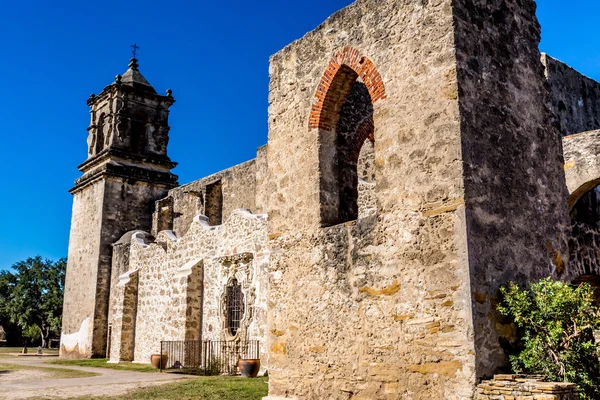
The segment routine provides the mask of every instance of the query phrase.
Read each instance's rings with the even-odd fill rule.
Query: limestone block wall
[[[571,223],[564,203],[567,196],[564,177],[564,165],[559,132],[554,121],[539,52],[540,26],[535,15],[536,4],[533,0],[485,1],[460,0],[453,3],[461,134],[461,157],[463,161],[467,238],[473,313],[477,377],[490,376],[507,360],[499,343],[503,330],[494,305],[499,296],[498,287],[510,281],[524,283],[557,273],[564,269],[568,255],[567,241]]]
[[[219,190],[222,197],[222,202],[220,211],[223,220],[236,209],[247,209],[257,214],[265,211],[265,205],[260,203],[265,202],[266,153],[266,145],[257,151],[257,158],[216,173],[209,176],[176,188],[169,191],[168,197],[158,202],[154,213],[152,233],[156,235],[159,231],[165,229],[168,224],[178,237],[185,235],[191,224],[194,217],[200,214],[211,216],[210,203],[214,201],[207,192],[211,186],[216,184],[220,186]],[[162,208],[170,208],[167,214],[165,210],[161,216]],[[169,223],[164,222],[161,218],[169,218]],[[211,221],[212,226],[218,224]]]
[[[113,177],[105,180],[103,211],[102,217],[103,221],[100,236],[100,254],[95,296],[96,310],[94,317],[94,355],[105,357],[106,353],[111,280],[112,244],[116,242],[127,232],[134,230],[149,230],[152,222],[152,214],[155,200],[163,196],[169,190],[167,185],[158,184]]]
[[[333,15],[319,27],[272,57],[270,70],[269,145],[268,165],[273,189],[269,198],[269,236],[273,253],[270,259],[269,298],[269,396],[301,399],[394,398],[402,396],[414,399],[436,398],[455,399],[471,396],[476,382],[469,277],[466,255],[460,137],[451,2],[383,2],[359,1]],[[373,102],[375,195],[377,214],[342,224],[321,229],[319,210],[319,129],[309,127],[310,114],[319,97],[319,85],[327,68],[346,56],[345,47],[357,50],[356,63],[369,60],[382,78],[386,95]]]
[[[105,176],[75,189],[69,249],[69,257],[65,287],[64,316],[62,334],[64,338],[61,353],[61,357],[86,358],[94,356],[106,357],[111,278],[112,245],[126,232],[137,229],[150,230],[154,200],[164,196],[169,186],[165,184],[153,184],[139,180],[110,176]]]
[[[123,297],[115,294],[120,291],[117,287],[123,274],[131,272],[129,266],[129,261],[131,242],[131,238],[135,233],[145,233],[139,230],[135,230],[126,233],[116,242],[112,246],[111,276],[109,308],[108,313],[109,328],[107,333],[108,341],[112,340],[111,335],[116,334],[111,325],[116,312],[121,312],[123,305]],[[112,359],[117,356],[113,354],[112,343],[109,343],[109,349],[107,357]]]
[[[139,275],[134,361],[138,362],[149,363],[151,354],[160,353],[160,340],[185,340],[188,333],[186,315],[188,311],[186,300],[188,296],[186,289],[188,278],[186,273],[191,272],[191,268],[187,265],[176,264],[169,261],[166,253],[160,245],[166,246],[165,240],[176,239],[167,237],[167,230],[157,236],[158,244],[147,244],[135,235],[132,240],[131,266],[137,270]],[[189,316],[198,321],[200,313],[199,306],[189,311]],[[198,340],[200,327],[196,325],[196,335],[190,339]],[[196,268],[202,268],[201,260],[192,264]],[[140,256],[140,251],[147,251],[146,257]],[[195,296],[200,298],[202,292],[198,291]],[[145,258],[148,262],[144,263]]]
[[[110,362],[133,361],[135,337],[135,327],[137,311],[138,291],[138,271],[128,271],[120,276],[111,293],[111,302],[114,304],[111,311],[109,335],[109,356]]]
[[[203,216],[195,218],[186,234],[179,238],[169,231],[160,232],[154,242],[149,242],[139,233],[133,235],[131,244],[130,269],[138,271],[139,277],[134,362],[150,362],[150,355],[160,351],[160,340],[199,340],[205,333],[207,338],[220,338],[222,327],[219,308],[226,281],[219,266],[224,258],[247,253],[253,261],[245,264],[247,273],[244,277],[253,291],[253,297],[248,293],[247,307],[253,312],[246,329],[247,338],[264,337],[266,321],[266,290],[261,285],[265,284],[267,250],[266,245],[266,216],[253,214],[244,210],[237,210],[220,226],[210,226]]]
[[[270,276],[269,285],[269,396],[304,399],[387,398],[391,397],[460,399],[473,397],[478,378],[488,376],[507,361],[498,342],[503,329],[492,310],[499,286],[509,280],[525,281],[550,274],[567,255],[568,216],[563,203],[566,197],[559,132],[553,128],[538,46],[539,34],[534,1],[453,1],[417,2],[360,0],[331,16],[328,21],[271,57],[269,109],[269,174],[273,187],[269,201]],[[322,117],[333,108],[328,90],[340,90],[335,81],[351,75],[350,68],[370,89],[373,112],[376,215],[322,228],[320,175],[329,172],[320,165],[325,135],[336,119]],[[543,183],[537,177],[553,177]]]
[[[552,109],[560,125],[561,134],[565,136],[592,130],[600,129],[600,83],[583,75],[567,65],[546,54],[542,54],[542,62],[545,68],[545,73],[550,89]]]
[[[97,267],[100,254],[100,239],[102,219],[102,200],[104,196],[104,184],[99,181],[90,185],[86,191],[82,191],[74,194],[69,244],[63,312],[63,321],[60,352],[62,357],[92,357],[92,339],[95,304],[96,281],[98,277],[98,271]]]
[[[268,200],[270,184],[268,176],[268,145],[263,145],[257,149],[256,166],[256,196],[255,205],[256,209],[252,211],[258,214],[267,213],[268,209]]]

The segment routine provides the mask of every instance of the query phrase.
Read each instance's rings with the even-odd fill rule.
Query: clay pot
[[[168,359],[168,355],[166,354],[152,354],[151,357],[151,363],[153,367],[158,369],[162,366],[163,370],[167,367]]]
[[[258,375],[260,368],[260,359],[238,359],[238,368],[242,376],[243,377],[254,378]]]

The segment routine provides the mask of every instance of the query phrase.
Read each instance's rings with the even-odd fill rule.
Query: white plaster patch
[[[87,351],[87,349],[91,348],[91,344],[89,340],[92,336],[92,326],[91,317],[87,317],[81,324],[79,331],[71,334],[65,334],[64,331],[61,335],[61,346],[63,346],[66,351],[71,352],[78,348],[80,353],[83,353]]]

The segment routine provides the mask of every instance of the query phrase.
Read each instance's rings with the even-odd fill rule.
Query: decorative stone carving
[[[253,315],[253,305],[256,298],[255,289],[251,278],[251,268],[254,257],[252,253],[241,253],[230,256],[223,257],[217,260],[223,267],[222,273],[227,279],[227,285],[223,287],[220,302],[220,313],[222,326],[221,335],[221,340],[246,340],[249,326],[252,321]],[[240,325],[237,330],[236,335],[232,336],[228,330],[227,317],[227,302],[226,287],[235,279],[241,287],[244,305],[244,315],[240,321]]]

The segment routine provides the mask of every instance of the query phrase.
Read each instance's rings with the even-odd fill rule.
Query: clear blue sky
[[[0,116],[0,209],[2,225],[0,232],[0,270],[21,259],[38,254],[51,258],[66,257],[72,199],[68,190],[80,174],[75,167],[86,158],[86,143],[89,114],[86,101],[91,93],[97,94],[119,74],[126,70],[132,42],[139,45],[140,70],[161,94],[170,87],[177,102],[172,108],[169,156],[180,164],[175,171],[185,183],[254,157],[256,148],[267,141],[268,57],[315,27],[333,12],[349,4],[351,0],[312,0],[292,1],[276,0],[215,2],[197,1],[72,1],[22,0],[3,2],[0,17],[0,35],[2,42]],[[595,27],[600,16],[600,3],[596,0],[538,0],[538,14],[544,31],[541,49],[591,77],[600,80],[600,35]]]

